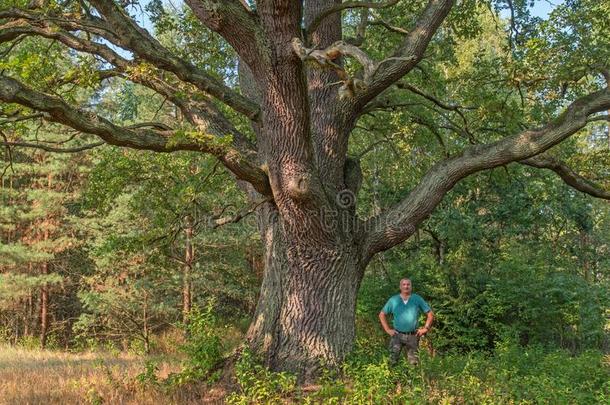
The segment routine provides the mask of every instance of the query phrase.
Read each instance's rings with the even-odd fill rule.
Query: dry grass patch
[[[0,404],[88,404],[179,404],[202,403],[207,390],[204,386],[186,388],[167,393],[137,383],[135,377],[144,370],[144,361],[141,357],[125,354],[114,355],[105,353],[84,353],[76,354],[48,351],[35,351],[7,346],[0,346]],[[158,367],[158,378],[165,378],[169,373],[179,371],[179,362],[160,361]]]

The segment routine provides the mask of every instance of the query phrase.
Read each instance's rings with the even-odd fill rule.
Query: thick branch
[[[66,14],[62,15],[44,14],[37,12],[15,8],[0,10],[0,19],[18,20],[17,19],[27,20],[34,23],[50,23],[69,31],[81,31],[100,36],[115,44],[121,41],[110,28],[105,21],[100,18],[89,15],[85,18],[79,15]]]
[[[341,66],[333,62],[343,56],[355,58],[361,64],[364,70],[364,81],[366,82],[375,71],[377,64],[366,53],[356,46],[341,41],[337,41],[324,50],[306,49],[299,38],[293,38],[292,45],[294,50],[302,60],[306,61],[311,60],[323,67],[329,66],[339,71],[339,78],[346,79],[347,75]]]
[[[0,100],[9,103],[16,103],[38,111],[47,112],[48,120],[68,126],[82,132],[97,135],[109,144],[137,149],[151,150],[161,152],[170,152],[180,150],[198,151],[215,155],[230,170],[240,179],[250,182],[260,192],[266,195],[270,193],[267,176],[262,170],[235,149],[213,141],[208,133],[199,134],[205,139],[204,141],[177,135],[175,132],[149,129],[131,129],[118,126],[92,112],[72,107],[59,98],[36,91],[11,78],[0,76]]]
[[[49,15],[17,9],[0,10],[0,18],[11,19],[7,24],[3,25],[0,34],[0,41],[12,40],[22,34],[31,35],[39,35],[49,38],[58,39],[68,46],[73,47],[65,38],[72,38],[81,39],[66,31],[84,31],[102,37],[115,45],[126,49],[160,69],[174,73],[182,80],[195,85],[198,89],[207,93],[218,99],[237,111],[254,120],[258,119],[259,106],[236,92],[221,81],[202,71],[190,63],[175,56],[163,46],[145,30],[140,27],[113,2],[105,1],[94,1],[98,10],[107,20],[103,20],[95,17],[84,19],[74,18],[70,15],[58,16]],[[21,26],[26,32],[15,31],[14,26]],[[28,30],[26,24],[33,28]],[[115,61],[106,59],[111,63]]]
[[[361,113],[366,104],[388,87],[397,81],[419,63],[432,37],[450,10],[453,4],[453,0],[431,0],[417,22],[415,28],[410,32],[394,55],[377,63],[358,47],[341,41],[337,41],[325,49],[319,50],[306,48],[300,38],[292,38],[293,51],[304,61],[313,61],[320,67],[333,69],[337,72],[342,84],[339,90],[340,99],[351,99],[357,114]],[[363,68],[363,78],[349,77],[341,65],[335,62],[341,57],[351,57],[357,60]],[[334,5],[328,10],[340,10],[354,4],[359,4],[364,8],[371,3],[348,2]],[[324,16],[326,12],[322,12],[320,16]],[[389,1],[385,6],[392,5]],[[329,12],[328,16],[334,12]]]
[[[610,191],[603,190],[588,180],[572,170],[568,165],[554,158],[554,157],[543,154],[520,161],[520,163],[533,167],[538,168],[551,170],[558,174],[565,183],[577,190],[595,197],[610,200]]]
[[[124,59],[106,45],[101,44],[78,37],[66,32],[56,30],[44,23],[37,26],[32,25],[23,20],[11,22],[9,28],[0,28],[0,41],[13,38],[19,35],[37,35],[57,40],[69,47],[79,51],[99,56],[116,66],[116,70],[99,72],[100,79],[129,72],[129,78],[134,82],[144,85],[162,95],[179,107],[188,120],[200,130],[222,136],[230,134],[239,152],[245,156],[255,154],[254,148],[246,138],[236,130],[218,109],[205,95],[197,94],[197,101],[193,101],[191,96],[180,96],[176,89],[186,86],[183,93],[189,95],[196,92],[189,85],[181,83],[175,83],[171,85],[162,80],[162,72],[154,72],[147,74],[133,74],[138,68],[137,63]]]
[[[75,50],[100,56],[109,62],[117,66],[125,66],[130,63],[120,56],[114,51],[107,46],[80,38],[62,30],[57,30],[45,21],[39,21],[35,24],[25,20],[16,20],[0,26],[0,42],[6,42],[17,38],[24,35],[31,36],[40,36],[45,38],[54,39]]]
[[[149,78],[148,75],[138,77],[131,77],[132,80],[145,86],[164,96],[168,100],[178,107],[188,121],[195,126],[199,130],[219,136],[231,135],[233,139],[233,145],[243,156],[247,156],[252,162],[256,161],[256,152],[255,148],[247,138],[232,125],[214,104],[214,103],[202,94],[195,94],[195,98],[189,95],[194,93],[192,86],[181,83],[169,83],[163,80],[157,75],[152,74]]]
[[[237,111],[254,120],[258,119],[259,106],[234,91],[220,81],[200,70],[188,62],[177,57],[164,47],[144,29],[140,27],[119,7],[115,3],[104,0],[90,0],[96,9],[103,15],[112,29],[121,39],[119,45],[132,51],[137,55],[163,70],[171,71],[182,80],[192,83],[201,90],[219,99]],[[237,8],[245,13],[246,11],[241,4],[236,3]],[[246,38],[243,42],[253,46]]]
[[[364,92],[371,81],[371,79],[380,66],[384,64],[395,60],[395,57],[376,62],[358,47],[341,40],[335,42],[325,49],[319,50],[306,48],[300,38],[292,38],[292,45],[293,51],[304,61],[308,61],[312,62],[319,68],[329,68],[334,70],[341,81],[335,84],[343,83],[339,90],[339,99],[353,99],[355,94]],[[342,66],[334,61],[343,57],[350,57],[356,60],[363,68],[362,78],[350,77]]]
[[[517,161],[522,161],[542,153],[575,133],[586,125],[588,116],[595,113],[610,109],[610,89],[605,89],[574,101],[567,110],[551,123],[539,129],[526,131],[490,144],[470,146],[460,155],[442,161],[433,166],[405,199],[392,208],[368,220],[365,225],[366,234],[366,259],[407,239],[424,219],[428,217],[445,195],[460,180],[476,172]]]
[[[454,4],[454,0],[430,0],[417,22],[415,26],[405,38],[402,44],[395,52],[392,58],[387,59],[387,62],[378,67],[370,83],[368,83],[366,90],[357,96],[356,108],[359,109],[384,90],[405,75],[419,63],[432,38],[448,14]]]
[[[259,22],[248,6],[237,0],[186,0],[185,2],[201,22],[213,31],[221,35],[235,50],[242,60],[254,71],[266,62],[268,57],[266,45]]]

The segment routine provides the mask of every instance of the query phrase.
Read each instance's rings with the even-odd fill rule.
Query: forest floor
[[[0,345],[0,405],[26,404],[30,405],[47,404],[158,404],[175,403],[180,404],[199,403],[208,390],[202,386],[169,394],[139,385],[137,376],[145,370],[145,361],[140,356],[125,354],[97,353],[93,352],[73,354],[72,353],[27,349]],[[158,359],[156,363],[158,368],[156,374],[159,378],[165,378],[169,373],[179,371],[180,365],[178,360]]]
[[[153,356],[140,356],[132,354],[96,352],[73,353],[27,349],[0,344],[0,405],[77,404],[167,405],[200,404],[223,404],[228,401],[235,404],[305,403],[312,404],[395,404],[399,403],[464,404],[488,403],[493,404],[608,404],[610,397],[610,354],[589,350],[575,356],[564,350],[546,350],[540,347],[506,346],[491,353],[445,354],[432,357],[424,350],[419,354],[422,359],[420,367],[414,368],[404,362],[393,368],[388,368],[386,356],[374,356],[375,345],[357,348],[352,359],[345,364],[343,377],[329,375],[321,379],[320,385],[301,387],[295,385],[295,380],[282,373],[271,373],[249,361],[247,355],[223,372],[212,386],[201,383],[182,383],[167,376],[181,370],[182,358],[175,353]]]

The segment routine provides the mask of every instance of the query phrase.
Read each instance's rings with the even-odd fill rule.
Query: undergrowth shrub
[[[215,300],[209,300],[203,308],[193,307],[189,315],[187,324],[182,326],[188,337],[180,349],[186,356],[182,370],[177,373],[172,373],[164,380],[159,380],[157,376],[157,364],[153,361],[148,361],[145,366],[145,370],[135,378],[142,385],[168,392],[186,384],[204,381],[213,382],[220,376],[220,370],[213,371],[222,360],[224,351],[221,336],[219,319],[215,312]]]
[[[356,343],[355,349],[339,370],[325,370],[314,389],[305,392],[297,386],[295,378],[292,374],[271,372],[256,362],[252,354],[246,351],[236,366],[236,374],[239,385],[239,392],[233,393],[226,401],[231,404],[263,404],[286,403],[321,404],[507,404],[607,404],[610,397],[610,358],[597,351],[587,351],[575,357],[565,350],[550,350],[540,346],[523,347],[512,343],[500,344],[493,352],[449,353],[432,357],[424,350],[420,350],[420,366],[410,366],[404,359],[395,367],[389,367],[386,347],[373,338],[360,338]]]
[[[232,405],[265,404],[285,403],[285,399],[296,394],[297,385],[295,376],[289,373],[283,372],[272,372],[262,365],[249,350],[244,350],[235,366],[235,372],[239,388],[239,392],[232,393],[227,399],[227,403]]]
[[[223,347],[221,337],[219,331],[219,319],[215,312],[216,300],[209,300],[203,308],[194,307],[191,311],[188,318],[188,322],[185,326],[188,337],[186,343],[182,347],[182,351],[187,355],[187,359],[184,370],[178,375],[174,376],[174,379],[183,380],[183,382],[202,378],[221,361],[223,354]]]

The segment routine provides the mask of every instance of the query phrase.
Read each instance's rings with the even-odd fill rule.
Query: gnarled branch
[[[169,84],[162,79],[162,72],[152,72],[152,74],[136,74],[139,65],[120,56],[108,46],[75,36],[67,32],[56,29],[45,21],[40,21],[33,25],[26,20],[19,20],[8,23],[9,27],[0,27],[0,41],[9,40],[20,35],[37,35],[59,41],[72,49],[99,56],[116,66],[114,70],[99,72],[100,79],[113,76],[128,75],[130,80],[143,85],[162,95],[179,107],[188,120],[200,130],[221,136],[232,135],[234,145],[242,155],[248,156],[256,153],[250,142],[240,133],[230,123],[212,102],[204,95],[199,94],[196,102],[189,96],[179,96],[175,89],[189,85],[177,83]],[[196,93],[193,88],[186,88],[184,94]]]
[[[467,147],[461,155],[442,160],[431,168],[406,198],[390,209],[368,220],[365,224],[366,239],[365,244],[365,259],[372,257],[375,253],[386,250],[407,239],[421,222],[432,212],[445,195],[457,182],[473,173],[518,161],[522,161],[542,153],[575,133],[586,125],[588,116],[606,110],[610,109],[610,89],[606,88],[577,100],[570,105],[567,110],[555,120],[539,129],[526,131],[492,143]]]
[[[309,49],[305,47],[299,38],[293,38],[292,45],[294,52],[304,61],[312,61],[321,68],[330,68],[335,70],[341,80],[342,85],[339,91],[340,99],[353,98],[355,94],[365,91],[375,73],[381,65],[398,59],[394,57],[383,60],[377,63],[358,47],[347,43],[343,41],[338,41],[323,50]],[[351,57],[358,61],[363,68],[363,78],[350,77],[341,65],[333,62],[341,57]]]
[[[9,22],[0,27],[0,42],[14,39],[21,35],[36,35],[59,40],[69,47],[85,52],[90,52],[79,48],[85,40],[69,33],[73,31],[83,31],[103,38],[115,45],[130,51],[159,69],[171,72],[184,81],[194,85],[200,90],[212,96],[253,120],[258,120],[259,109],[258,105],[235,91],[217,79],[197,68],[189,62],[177,57],[164,47],[144,29],[140,27],[113,2],[103,1],[91,1],[106,20],[96,17],[79,18],[69,14],[59,16],[18,9],[9,9],[0,11],[0,19],[8,19]],[[107,46],[103,58],[114,64],[118,55]],[[105,46],[89,40],[89,49],[94,45]],[[16,27],[21,27],[22,32]]]
[[[140,27],[119,7],[115,3],[104,0],[91,0],[91,2],[100,13],[105,18],[113,32],[120,38],[119,46],[132,51],[140,57],[146,60],[160,69],[170,71],[182,80],[191,83],[201,90],[213,96],[249,118],[254,120],[258,119],[259,106],[236,92],[215,78],[200,70],[190,63],[174,55],[164,47],[144,29]],[[247,14],[246,10],[237,2],[229,1],[223,3],[233,3],[238,10]],[[249,40],[243,39],[242,45],[245,43],[253,47]],[[231,28],[237,29],[237,25]]]
[[[602,189],[574,171],[565,163],[547,154],[542,154],[518,162],[525,165],[537,168],[551,170],[560,176],[564,182],[573,188],[594,197],[610,200],[610,192]]]
[[[127,66],[130,62],[123,58],[109,47],[95,42],[80,38],[68,32],[57,29],[47,22],[43,20],[33,22],[23,19],[12,21],[0,26],[0,42],[7,42],[22,36],[40,36],[45,38],[57,40],[67,46],[75,50],[99,56],[116,66]]]
[[[31,89],[14,79],[8,77],[0,76],[0,100],[9,103],[15,103],[49,114],[45,117],[50,121],[62,124],[83,132],[99,136],[107,143],[114,145],[160,152],[170,152],[180,150],[198,151],[215,155],[230,170],[240,179],[250,182],[259,192],[265,195],[270,195],[270,188],[266,174],[253,162],[234,148],[211,141],[201,141],[187,137],[181,137],[174,131],[170,131],[150,129],[130,129],[116,125],[92,112],[72,107],[59,98]],[[203,137],[213,136],[218,128],[209,127],[211,134],[203,133]]]
[[[263,66],[269,57],[260,24],[254,13],[242,1],[234,0],[186,0],[185,2],[191,9],[197,18],[210,29],[223,37],[233,48],[244,62],[254,71]]]
[[[430,0],[414,27],[405,38],[399,47],[383,66],[379,66],[367,87],[366,91],[360,93],[357,97],[355,107],[358,110],[365,106],[367,103],[406,74],[417,65],[422,58],[427,47],[432,38],[448,14],[454,4],[454,0]]]

